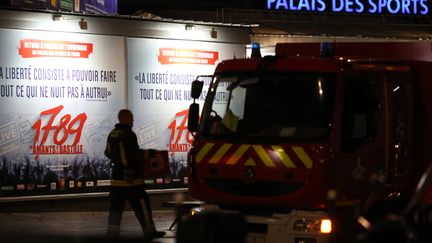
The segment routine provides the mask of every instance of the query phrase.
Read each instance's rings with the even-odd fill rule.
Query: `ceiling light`
[[[213,28],[212,29],[210,32],[211,38],[217,39],[217,34],[218,34],[216,30]]]
[[[63,21],[64,19],[64,17],[62,15],[58,14],[53,14],[52,19],[54,21]]]
[[[80,22],[79,20],[79,25],[81,30],[86,30],[88,29],[88,25],[87,21],[83,18],[81,18]]]
[[[191,31],[196,30],[196,26],[192,24],[186,24],[185,27],[186,32],[187,31]]]

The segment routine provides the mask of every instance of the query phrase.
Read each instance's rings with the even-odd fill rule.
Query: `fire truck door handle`
[[[394,176],[399,176],[397,177],[405,176],[406,170],[406,168],[404,168],[404,156],[403,156],[405,148],[404,144],[405,132],[405,124],[401,121],[399,121],[397,126],[396,129],[396,138],[394,146]]]
[[[195,173],[195,162],[194,151],[192,148],[189,152],[188,157],[189,155],[188,161],[190,161],[189,165],[190,167],[190,172],[191,176],[195,183],[197,180]]]

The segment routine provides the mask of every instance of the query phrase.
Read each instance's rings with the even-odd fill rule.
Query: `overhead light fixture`
[[[216,30],[213,28],[212,29],[210,32],[211,38],[217,39],[217,34],[218,34]]]
[[[192,24],[186,24],[185,27],[186,32],[187,31],[191,31],[196,30],[196,26]]]
[[[54,21],[63,21],[64,19],[64,17],[60,14],[53,14],[52,19]]]
[[[81,18],[81,20],[79,22],[79,26],[81,30],[86,30],[88,29],[88,25],[87,21],[83,18]]]

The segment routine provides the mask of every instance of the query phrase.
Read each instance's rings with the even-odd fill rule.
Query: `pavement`
[[[0,238],[2,243],[10,242],[13,243],[26,242],[69,243],[90,242],[94,243],[99,242],[145,242],[142,232],[137,219],[132,211],[125,211],[122,221],[120,237],[116,239],[107,239],[105,236],[107,225],[108,211],[80,212],[12,212],[0,213]],[[173,227],[172,231],[168,230],[172,223],[175,217],[175,210],[158,210],[153,212],[153,217],[157,230],[164,231],[167,233],[165,237],[153,240],[152,242],[167,243],[175,243],[176,227]]]

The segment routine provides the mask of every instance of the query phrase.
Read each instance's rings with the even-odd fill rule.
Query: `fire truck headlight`
[[[320,229],[320,233],[328,234],[332,232],[332,223],[330,219],[323,219],[321,220]]]
[[[307,232],[313,232],[326,234],[331,233],[332,229],[332,223],[330,219],[299,219],[294,222],[293,229],[294,231]]]

